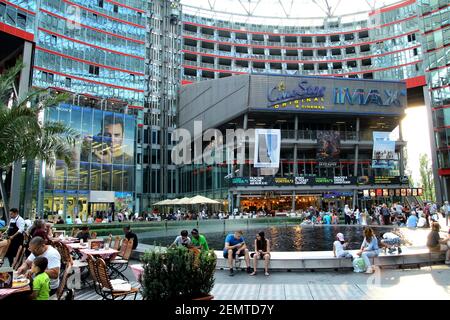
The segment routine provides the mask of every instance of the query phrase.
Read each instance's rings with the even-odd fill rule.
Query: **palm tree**
[[[23,67],[22,62],[17,62],[15,66],[9,69],[0,75],[0,190],[5,212],[9,213],[7,196],[3,178],[3,172],[9,171],[13,163],[19,160],[32,160],[37,159],[45,161],[47,165],[51,166],[55,164],[56,159],[63,159],[66,163],[70,164],[72,147],[73,149],[77,135],[74,130],[59,122],[41,122],[40,117],[45,108],[54,106],[68,98],[66,94],[54,94],[45,89],[30,90],[26,96],[18,98],[15,83]]]

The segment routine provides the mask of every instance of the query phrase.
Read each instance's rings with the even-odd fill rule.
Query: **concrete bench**
[[[310,251],[306,252],[271,252],[270,270],[305,270],[328,269],[333,269],[337,270],[353,268],[352,261],[350,258],[335,258],[332,251]],[[385,254],[382,252],[378,257],[370,258],[372,264],[382,267],[392,266],[401,267],[412,265],[417,266],[429,265],[433,263],[442,263],[445,259],[445,252],[435,253],[431,253],[428,249],[418,248],[404,249],[403,254]],[[216,269],[224,269],[228,268],[227,259],[223,258],[223,251],[215,251],[217,258]],[[244,257],[238,257],[237,268],[246,268]],[[263,261],[258,261],[258,268],[263,268]],[[356,256],[357,250],[350,250],[353,256]]]

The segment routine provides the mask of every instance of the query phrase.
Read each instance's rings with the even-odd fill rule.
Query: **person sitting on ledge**
[[[344,236],[341,232],[336,235],[336,241],[334,241],[333,245],[333,249],[334,257],[339,258],[353,258],[353,256],[349,252],[345,250],[349,242],[345,242]]]
[[[243,236],[243,232],[239,230],[232,234],[228,234],[225,240],[225,246],[223,252],[224,259],[228,259],[228,265],[230,269],[230,276],[234,276],[233,265],[233,260],[244,255],[247,268],[247,273],[251,272],[250,264],[249,251],[246,245],[245,240]]]
[[[450,241],[450,237],[444,238],[440,238],[439,232],[440,230],[440,226],[438,222],[433,222],[431,226],[432,229],[428,236],[427,243],[427,247],[429,248],[430,252],[438,252],[445,251],[446,255],[445,260],[445,264],[450,264],[450,251],[447,243]]]
[[[176,237],[174,241],[169,247],[172,248],[179,246],[191,247],[192,243],[190,238],[188,236],[188,231],[186,230],[182,230],[179,236]]]
[[[257,260],[260,259],[264,259],[264,263],[265,273],[266,276],[269,276],[268,269],[268,267],[270,259],[270,240],[266,239],[265,237],[265,233],[262,231],[256,235],[255,244],[255,253],[252,253],[251,256],[253,258],[254,272],[249,275],[253,276],[256,275],[257,265]]]
[[[364,230],[364,240],[361,246],[361,250],[357,252],[357,255],[362,257],[364,260],[365,264],[367,268],[366,273],[370,274],[374,272],[374,271],[369,258],[375,257],[378,256],[379,252],[378,240],[374,233],[372,229],[368,227],[367,226]]]

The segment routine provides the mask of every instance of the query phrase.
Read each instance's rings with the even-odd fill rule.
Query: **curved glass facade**
[[[405,1],[402,5],[389,10],[380,10],[370,13],[350,23],[338,18],[333,23],[324,18],[322,26],[307,27],[252,24],[250,16],[247,23],[229,21],[216,19],[204,9],[199,11],[199,15],[183,14],[184,27],[183,35],[184,41],[184,80],[193,81],[225,77],[241,73],[259,73],[305,75],[320,75],[372,79],[407,79],[423,76],[422,57],[417,16],[417,7],[415,1]]]

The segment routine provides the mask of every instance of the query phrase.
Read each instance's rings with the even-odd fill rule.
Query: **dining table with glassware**
[[[25,300],[29,299],[32,290],[30,284],[31,280],[22,275],[18,275],[18,274],[15,270],[13,273],[13,279],[12,284],[10,288],[0,288],[0,300],[9,299],[16,299]]]

